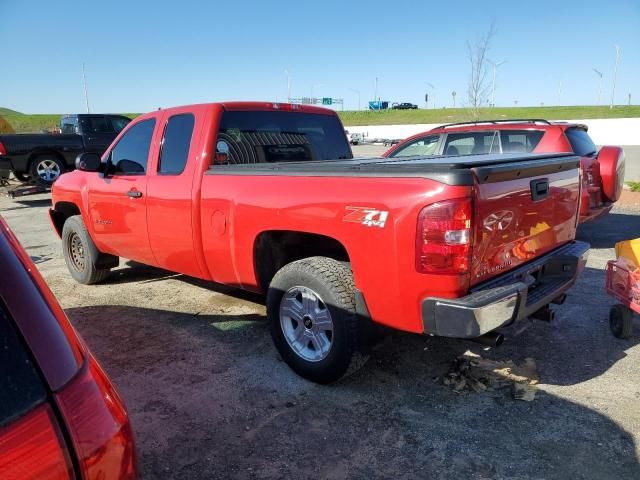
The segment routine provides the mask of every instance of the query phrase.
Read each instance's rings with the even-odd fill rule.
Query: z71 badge
[[[389,212],[367,207],[358,207],[346,206],[347,213],[343,218],[343,222],[349,222],[358,223],[370,227],[376,226],[377,227],[384,228]]]

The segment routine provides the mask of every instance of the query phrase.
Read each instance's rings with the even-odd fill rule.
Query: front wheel
[[[324,257],[311,257],[287,264],[276,273],[270,285],[267,297],[267,314],[271,324],[271,332],[275,345],[283,359],[296,373],[309,380],[324,384],[333,382],[358,369],[367,360],[358,351],[358,320],[355,307],[355,287],[350,269],[338,261]]]
[[[88,233],[80,215],[76,215],[68,218],[64,224],[62,232],[63,255],[68,269],[72,277],[79,283],[88,285],[97,283],[102,281],[108,277],[110,273],[110,268],[102,266],[108,263],[103,260],[109,260],[108,264],[113,264],[113,258],[117,264],[117,257],[107,258],[112,256],[103,254],[98,250]]]

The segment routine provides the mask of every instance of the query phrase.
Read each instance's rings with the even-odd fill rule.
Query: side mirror
[[[92,172],[96,172],[100,170],[101,164],[101,159],[99,155],[95,153],[90,153],[86,152],[82,153],[76,157],[75,164],[76,169],[83,171]]]

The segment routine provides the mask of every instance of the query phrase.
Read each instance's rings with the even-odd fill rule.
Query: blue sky
[[[390,101],[409,101],[423,105],[427,89],[437,106],[451,106],[451,91],[457,91],[457,105],[464,105],[469,67],[465,43],[484,33],[494,19],[497,29],[489,58],[508,61],[497,70],[496,105],[577,104],[596,104],[598,82],[593,67],[604,72],[602,102],[610,101],[616,43],[622,48],[615,102],[627,104],[627,94],[632,92],[632,103],[640,104],[640,0],[533,1],[523,5],[514,1],[387,2],[333,1],[318,2],[251,0],[230,2],[180,0],[168,2],[139,0],[79,1],[0,0],[0,105],[28,113],[57,113],[83,111],[81,64],[85,62],[92,111],[139,112],[182,104],[224,100],[284,100],[287,95],[285,68],[290,71],[292,96],[331,96],[345,99],[345,109],[357,108],[357,95],[349,89],[360,90],[363,107],[374,95],[375,77],[379,77],[379,96]]]

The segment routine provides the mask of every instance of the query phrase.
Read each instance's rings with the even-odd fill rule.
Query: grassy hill
[[[559,120],[603,118],[640,118],[640,105],[632,106],[617,106],[610,110],[608,106],[567,106],[491,108],[481,109],[481,119],[537,118]],[[440,109],[362,111],[350,111],[338,112],[345,126],[372,125],[441,123],[452,123],[472,120],[470,111],[464,108],[446,108]],[[56,128],[61,114],[25,114],[4,108],[0,108],[0,133],[14,131],[20,133],[39,132]],[[129,117],[133,118],[139,114],[125,113]]]
[[[640,117],[640,106],[617,106],[611,109],[607,106],[570,106],[489,108],[481,109],[481,120],[495,119],[526,118],[558,120],[605,118],[635,118]],[[445,109],[394,110],[370,111],[352,111],[338,112],[345,126],[373,125],[453,123],[473,120],[470,111],[464,108],[447,108]]]

